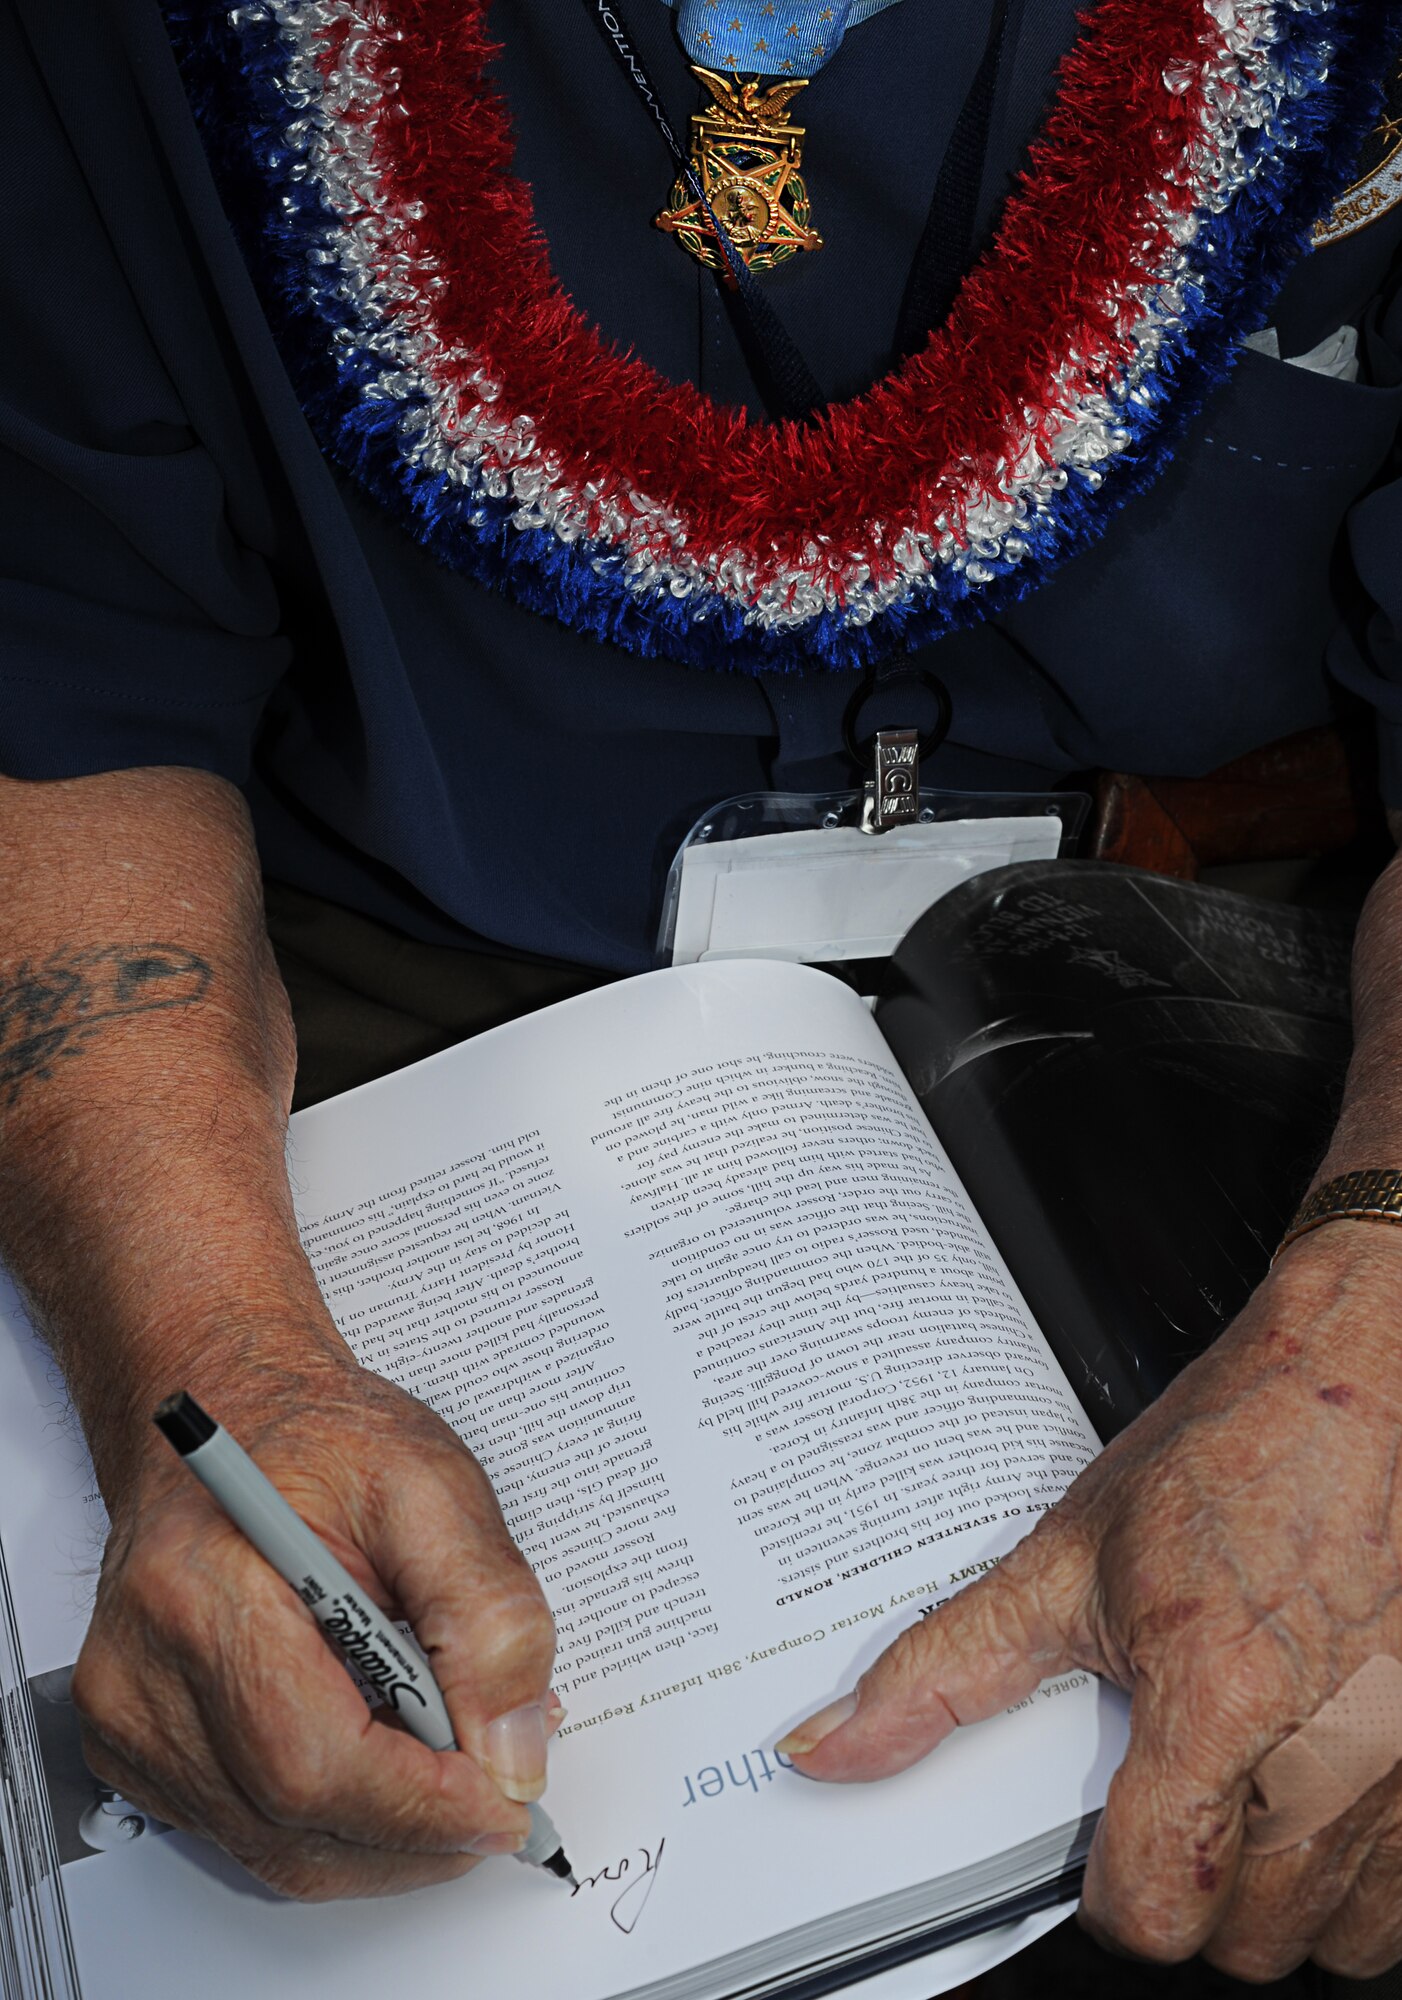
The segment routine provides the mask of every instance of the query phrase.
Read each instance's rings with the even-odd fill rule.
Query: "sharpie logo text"
[[[408,1680],[404,1679],[401,1664],[387,1657],[371,1638],[355,1627],[347,1613],[338,1607],[323,1622],[323,1630],[333,1639],[348,1661],[367,1684],[376,1690],[390,1707],[398,1713],[402,1697],[411,1696],[423,1707],[427,1706],[424,1694]]]

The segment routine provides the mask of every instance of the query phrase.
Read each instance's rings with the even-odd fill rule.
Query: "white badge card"
[[[876,836],[852,824],[834,824],[831,810],[816,824],[734,838],[710,837],[727,810],[721,807],[684,845],[673,868],[660,947],[673,964],[756,956],[813,964],[889,956],[919,917],[939,898],[972,876],[1009,863],[1053,858],[1077,828],[1084,804],[1080,798],[1051,802],[1043,796],[1033,809],[964,817],[923,817]],[[790,820],[797,800],[788,800]]]

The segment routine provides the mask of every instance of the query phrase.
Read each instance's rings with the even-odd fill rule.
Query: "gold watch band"
[[[1350,1219],[1374,1222],[1402,1223],[1402,1170],[1371,1168],[1348,1173],[1329,1181],[1308,1196],[1297,1211],[1275,1253],[1277,1257],[1294,1240],[1327,1222],[1337,1219]]]

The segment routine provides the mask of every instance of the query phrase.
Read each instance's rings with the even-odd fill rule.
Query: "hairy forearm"
[[[337,1342],[297,1243],[284,1164],[284,1133],[295,1059],[290,1019],[263,925],[259,871],[246,811],[234,788],[198,772],[147,769],[50,784],[0,783],[0,1248],[65,1370],[109,1502],[131,1454],[143,1449],[152,1401],[187,1379],[216,1393],[277,1350],[312,1361]]]

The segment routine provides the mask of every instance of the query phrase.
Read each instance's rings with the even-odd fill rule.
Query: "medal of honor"
[[[822,248],[822,237],[810,224],[810,200],[800,169],[805,128],[788,121],[788,108],[809,79],[759,78],[743,82],[693,64],[694,71],[714,101],[692,119],[692,163],[711,210],[752,272],[771,271],[800,252]],[[697,261],[720,272],[733,284],[710,213],[682,175],[678,176],[656,226],[672,234]]]
[[[493,81],[485,0],[253,0],[235,7],[163,0],[165,15],[229,210],[312,430],[331,464],[443,567],[643,661],[753,675],[863,669],[986,619],[1047,583],[1171,463],[1181,433],[1262,323],[1315,221],[1358,176],[1391,172],[1396,135],[1386,123],[1355,170],[1397,56],[1368,0],[1093,0],[1024,177],[1008,195],[996,235],[927,342],[867,389],[802,426],[756,420],[618,348],[562,290],[513,160],[510,115]],[[743,88],[779,20],[794,83],[840,27],[872,18],[871,0],[679,1],[678,20],[741,22],[709,50],[718,73],[705,184],[755,254],[812,227],[796,210],[797,143],[778,75]],[[714,256],[711,237],[682,200],[667,219]],[[620,0],[591,0],[611,41]]]

